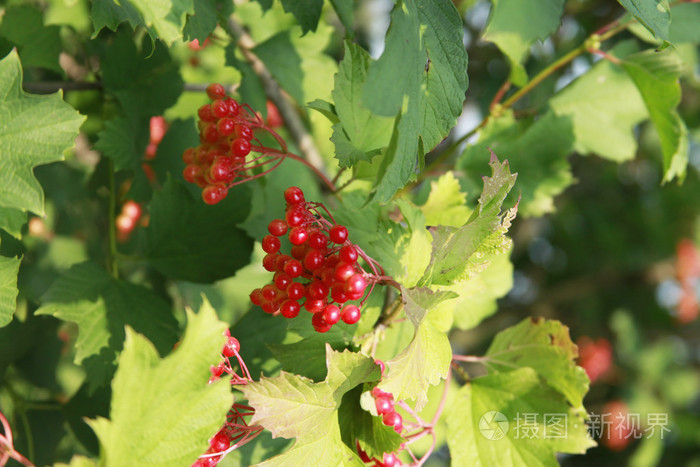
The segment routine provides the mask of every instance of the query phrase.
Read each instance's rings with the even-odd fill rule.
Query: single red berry
[[[225,186],[217,185],[211,185],[204,188],[202,193],[202,197],[205,203],[211,205],[215,204],[219,202],[227,196],[227,190]]]
[[[281,243],[279,238],[272,235],[266,235],[262,241],[262,246],[263,250],[267,253],[273,253],[279,251],[281,247]]]
[[[192,467],[213,467],[217,465],[218,461],[216,457],[201,457],[194,463]]]
[[[199,118],[203,121],[207,121],[211,122],[216,120],[216,118],[212,113],[210,105],[205,104],[198,109],[198,114]]]
[[[375,398],[375,404],[378,415],[383,415],[394,411],[394,404],[393,400],[385,396]]]
[[[309,284],[306,288],[306,294],[308,298],[315,300],[321,300],[326,299],[329,291],[327,286],[320,281],[314,281]]]
[[[310,250],[306,255],[304,259],[304,266],[310,271],[314,271],[322,267],[324,262],[324,256],[322,252],[317,250]]]
[[[287,273],[279,271],[275,273],[273,280],[274,284],[281,290],[286,290],[287,287],[292,283],[292,279]]]
[[[300,245],[306,242],[308,236],[305,227],[294,227],[289,233],[288,237],[290,242],[294,245]]]
[[[236,126],[235,132],[238,138],[241,138],[249,141],[253,139],[253,132],[251,128],[249,126],[240,124]]]
[[[340,319],[340,309],[335,305],[328,305],[322,310],[322,315],[325,322],[331,325],[336,324]]]
[[[228,114],[230,117],[234,117],[238,115],[240,107],[238,103],[238,102],[233,99],[229,98],[227,98],[223,101],[227,104],[228,108]]]
[[[250,293],[249,297],[251,301],[254,305],[261,306],[263,302],[262,292],[262,288],[256,288]]]
[[[280,313],[286,318],[290,319],[296,317],[299,313],[301,308],[299,304],[296,300],[292,299],[288,299],[281,303],[280,309]]]
[[[292,259],[289,255],[283,254],[282,254],[276,259],[275,266],[275,271],[282,271],[284,270],[284,266],[286,262]]]
[[[348,297],[346,293],[344,291],[344,287],[335,286],[337,287],[331,287],[331,297],[333,301],[340,304],[344,303],[348,301]]]
[[[182,155],[182,159],[185,164],[191,164],[195,162],[195,152],[194,148],[187,148],[183,153]]]
[[[262,289],[262,295],[265,300],[270,301],[276,299],[280,291],[275,285],[271,284],[266,284]]]
[[[262,308],[264,312],[271,314],[276,312],[279,308],[279,303],[277,300],[265,301],[261,307]]]
[[[353,265],[351,264],[340,262],[342,263],[337,264],[334,270],[334,276],[337,281],[342,282],[346,281],[355,274],[355,270]]]
[[[401,415],[396,412],[392,410],[390,412],[383,414],[382,418],[383,422],[386,426],[390,426],[395,427],[398,425],[402,424],[402,419]]]
[[[287,203],[291,205],[301,203],[305,201],[304,195],[302,190],[297,187],[293,186],[288,188],[284,191],[284,197]]]
[[[341,225],[334,225],[329,232],[330,240],[337,244],[342,244],[347,240],[348,236],[348,231],[346,227]]]
[[[291,256],[300,261],[302,261],[305,257],[308,250],[307,245],[301,244],[303,245],[296,245],[292,246],[291,251]]]
[[[223,118],[218,121],[216,125],[218,133],[222,136],[227,136],[233,134],[236,126],[234,120],[230,118]]]
[[[273,235],[278,237],[283,235],[288,231],[288,227],[285,221],[280,219],[275,219],[268,224],[268,231]]]
[[[238,340],[234,337],[229,337],[226,342],[223,349],[222,353],[227,357],[231,357],[235,355],[240,349],[240,345]]]
[[[225,364],[224,362],[220,362],[220,363],[216,365],[212,365],[210,368],[210,373],[211,371],[212,376],[217,378],[221,376],[223,373],[225,368]]]
[[[300,276],[303,272],[303,266],[300,261],[295,259],[291,259],[285,263],[284,268],[284,272],[288,274],[291,278],[295,278]]]
[[[223,157],[219,157],[211,166],[209,170],[209,176],[211,180],[218,183],[219,182],[230,183],[233,178],[233,173],[231,170],[231,166],[230,159]]]
[[[358,253],[354,246],[350,245],[346,245],[341,248],[339,252],[339,256],[342,261],[350,264],[354,264],[358,258]]]
[[[264,269],[270,272],[272,272],[276,271],[276,261],[280,255],[277,253],[269,253],[263,258],[262,263]]]
[[[224,87],[220,84],[216,83],[211,83],[206,89],[208,97],[212,100],[221,99],[226,96],[226,91]]]
[[[362,275],[356,273],[351,276],[346,280],[345,291],[350,295],[354,295],[359,294],[364,292],[367,286],[366,281]]]
[[[183,171],[183,178],[190,183],[194,183],[198,176],[201,175],[201,169],[198,165],[192,164],[188,164]]]
[[[345,305],[342,310],[341,314],[341,318],[345,323],[350,325],[358,322],[361,316],[360,309],[355,305],[349,304],[351,305]]]
[[[303,284],[296,282],[292,282],[288,287],[286,291],[289,298],[293,300],[298,300],[304,297],[305,293],[305,288]]]
[[[203,133],[204,138],[206,142],[211,143],[216,143],[221,137],[218,131],[216,124],[210,122],[206,127]]]
[[[230,441],[228,437],[225,432],[220,431],[211,439],[209,451],[213,452],[220,452],[224,451],[230,447]]]
[[[392,394],[385,391],[384,391],[377,386],[376,386],[372,389],[371,393],[374,398],[383,397],[387,397],[391,400],[393,401],[393,396]]]
[[[300,205],[295,205],[287,209],[285,217],[287,224],[292,227],[296,227],[301,225],[304,220],[305,216],[304,215],[305,213],[303,209],[298,206]]]
[[[313,231],[309,236],[309,243],[310,247],[316,250],[322,250],[327,247],[328,239],[324,233],[317,231]]]
[[[332,325],[326,322],[323,317],[322,313],[315,313],[312,318],[312,324],[315,330],[320,333],[324,333],[331,329]]]
[[[233,155],[240,158],[247,156],[251,151],[251,146],[250,141],[242,138],[238,138],[233,141],[231,146],[231,150]]]
[[[393,453],[384,453],[383,459],[382,463],[384,467],[395,467],[401,465],[399,460],[395,454]]]
[[[222,118],[227,116],[229,112],[228,104],[222,99],[217,99],[212,102],[210,106],[212,115],[217,118]]]
[[[308,311],[312,313],[316,313],[322,310],[326,303],[324,300],[317,299],[307,299],[304,304],[304,308]]]

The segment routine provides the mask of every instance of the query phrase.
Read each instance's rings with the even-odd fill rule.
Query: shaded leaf
[[[302,28],[303,35],[310,31],[316,31],[323,7],[323,0],[280,0],[285,11],[294,15],[295,18]]]
[[[21,260],[20,258],[11,258],[0,256],[0,327],[5,326],[11,322],[16,308],[16,299],[18,294],[17,283],[17,276]]]
[[[662,40],[669,40],[669,25],[671,22],[671,13],[668,0],[618,0],[619,3],[633,16],[651,32],[658,38]]]
[[[63,70],[59,64],[59,55],[62,49],[62,45],[59,26],[53,25],[44,25],[43,16],[39,10],[29,6],[13,6],[5,10],[0,25],[0,36],[10,42],[17,50],[21,61],[24,67],[42,67],[63,75]]]

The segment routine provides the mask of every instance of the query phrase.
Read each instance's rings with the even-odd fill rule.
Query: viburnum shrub
[[[696,154],[700,131],[698,59],[700,2],[692,0],[482,1],[432,0],[359,1],[15,0],[0,5],[0,465],[143,466],[311,466],[544,465],[605,465],[614,450],[613,463],[679,464],[698,448],[682,427],[698,426],[697,321],[700,299],[700,181]]]

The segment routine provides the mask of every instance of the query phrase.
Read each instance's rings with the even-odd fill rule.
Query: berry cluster
[[[115,221],[117,232],[117,240],[120,242],[126,242],[129,238],[132,232],[141,218],[142,214],[142,209],[140,205],[134,201],[130,200],[122,205],[121,211]]]
[[[205,454],[201,455],[192,467],[214,467],[231,451],[253,439],[262,431],[262,427],[255,425],[248,425],[245,418],[253,415],[255,409],[245,405],[234,403],[228,413],[226,421],[223,426],[209,441],[209,447]],[[222,360],[216,365],[212,365],[209,383],[216,381],[225,373],[231,376],[231,385],[246,384],[252,380],[248,370],[240,354],[240,344],[238,340],[230,335],[228,328],[224,334],[228,337],[222,349]],[[241,371],[241,376],[236,372],[230,362],[230,357],[236,357]]]
[[[272,220],[267,227],[270,234],[262,239],[263,250],[267,253],[263,260],[263,267],[274,274],[272,283],[256,289],[250,295],[251,302],[271,314],[280,314],[289,319],[298,315],[302,307],[313,314],[312,324],[317,332],[326,332],[341,320],[348,324],[355,324],[361,317],[360,307],[366,298],[359,305],[349,303],[363,298],[368,287],[374,285],[380,278],[365,271],[357,261],[361,257],[376,273],[376,263],[357,246],[349,242],[347,228],[335,222],[330,214],[321,203],[307,202],[301,189],[297,187],[290,187],[283,193],[287,204],[285,219]],[[291,255],[281,253],[281,237],[286,235],[291,245]],[[322,214],[322,210],[329,216],[330,222]]]
[[[375,405],[377,412],[382,418],[384,425],[392,427],[397,433],[401,433],[403,426],[403,420],[400,414],[396,413],[394,406],[395,404],[393,395],[380,389],[378,386],[372,389],[371,393],[375,400]]]
[[[265,174],[279,165],[283,159],[286,148],[282,139],[266,127],[261,119],[246,105],[242,105],[228,96],[223,86],[219,84],[212,84],[207,87],[207,93],[212,102],[204,105],[198,109],[200,142],[197,147],[185,149],[182,156],[183,161],[187,164],[182,175],[188,182],[197,184],[202,190],[202,198],[206,204],[215,204],[225,198],[230,187]],[[265,129],[273,135],[283,148],[282,152],[269,150],[261,145],[253,135],[256,128]],[[260,173],[255,173],[256,169],[266,166],[272,163],[275,165]],[[251,151],[255,156],[249,158]]]

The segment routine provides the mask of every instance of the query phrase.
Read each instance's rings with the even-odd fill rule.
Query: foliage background
[[[81,417],[108,416],[111,355],[96,354],[88,364],[105,371],[88,373],[74,362],[91,344],[79,338],[77,326],[49,305],[69,301],[55,282],[68,273],[96,285],[86,309],[101,299],[114,305],[117,316],[137,305],[164,316],[160,326],[152,328],[127,312],[114,326],[114,338],[122,342],[124,322],[159,343],[161,355],[174,344],[185,321],[184,305],[198,309],[204,292],[223,321],[234,324],[253,372],[279,370],[263,343],[281,343],[285,324],[249,313],[248,292],[265,281],[257,246],[251,260],[230,252],[250,249],[263,235],[268,220],[282,213],[280,190],[294,180],[314,200],[324,196],[312,174],[290,161],[263,182],[240,187],[206,216],[197,210],[198,192],[172,183],[182,170],[180,151],[198,141],[193,120],[197,107],[207,101],[202,91],[182,91],[183,84],[238,83],[242,99],[265,114],[266,92],[222,28],[216,29],[208,47],[193,51],[187,41],[206,38],[217,19],[203,12],[183,29],[166,22],[149,22],[147,31],[135,15],[122,25],[108,14],[110,2],[78,0],[1,1],[0,55],[4,57],[16,46],[27,91],[40,92],[46,82],[101,82],[107,97],[98,89],[64,90],[65,101],[86,119],[48,114],[71,129],[43,120],[40,112],[32,123],[59,139],[81,127],[75,149],[50,160],[33,159],[34,172],[46,196],[19,207],[2,203],[0,239],[3,273],[16,271],[19,256],[18,295],[14,320],[0,329],[0,407],[15,427],[16,447],[39,465],[68,462],[74,453],[98,456],[97,440]],[[449,138],[425,157],[429,169],[414,188],[413,201],[420,205],[427,201],[431,180],[453,168],[472,205],[481,191],[481,176],[488,174],[487,144],[520,175],[510,202],[521,193],[520,212],[509,233],[512,240],[512,290],[498,302],[498,312],[469,330],[453,330],[449,338],[456,353],[483,355],[497,332],[533,315],[557,319],[568,325],[573,339],[605,337],[613,344],[613,366],[593,384],[584,402],[589,411],[603,414],[609,401],[623,400],[631,413],[669,413],[669,436],[634,441],[615,451],[604,445],[590,449],[584,456],[560,456],[563,465],[700,465],[700,372],[700,332],[696,311],[678,317],[682,294],[677,247],[683,238],[700,245],[700,75],[698,60],[699,4],[680,5],[665,33],[679,59],[670,81],[680,81],[677,107],[672,93],[657,98],[661,115],[678,115],[686,123],[689,141],[687,174],[672,157],[629,79],[601,98],[584,80],[575,91],[555,93],[600,62],[600,56],[584,53],[543,81],[465,147],[458,144],[489,112],[494,97],[507,79],[519,85],[584,43],[591,33],[625,13],[620,4],[611,0],[561,1],[563,15],[551,14],[530,2],[496,1],[505,21],[531,20],[533,7],[540,12],[531,37],[500,37],[490,1],[454,1],[463,19],[469,81],[464,110]],[[297,10],[296,18],[276,2],[264,16],[258,3],[235,2],[236,16],[259,46],[254,49],[295,103],[303,104],[318,99],[337,102],[333,78],[344,55],[343,32],[367,49],[374,59],[380,55],[392,2],[356,1],[351,31],[327,1],[317,28]],[[150,205],[152,219],[173,219],[164,232],[184,231],[199,254],[194,262],[160,263],[156,259],[173,254],[158,250],[157,232],[139,227],[129,241],[118,246],[122,283],[101,287],[98,278],[108,273],[75,265],[87,260],[109,265],[109,192]],[[165,193],[155,194],[141,166],[151,117],[164,114],[171,126],[151,165]],[[334,168],[337,137],[332,125],[319,111],[302,110],[324,165]],[[661,44],[638,24],[618,33],[605,49],[619,58]],[[287,444],[266,434],[255,446],[228,457],[230,465],[264,459]],[[359,143],[365,154],[386,144],[379,131]],[[212,242],[206,228],[214,224],[231,233]],[[429,466],[448,462],[445,447],[432,456]],[[356,174],[375,177],[376,168],[360,162]],[[234,5],[212,0],[199,4],[226,10]],[[394,191],[381,184],[376,197],[389,199]],[[495,279],[502,289],[510,289],[510,274]],[[392,124],[379,117],[369,127],[383,129]],[[484,372],[482,365],[465,366],[472,377]],[[10,186],[11,172],[2,170],[0,185]],[[3,139],[3,159],[15,148]],[[693,294],[700,297],[700,279],[695,274]],[[138,287],[156,290],[156,299]],[[683,181],[661,182],[678,174]],[[135,301],[118,303],[125,293]],[[28,219],[16,207],[31,210]],[[620,75],[607,71],[610,80]]]

